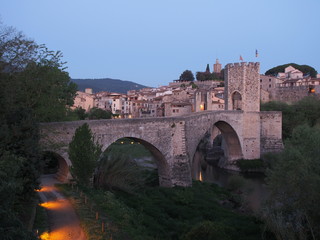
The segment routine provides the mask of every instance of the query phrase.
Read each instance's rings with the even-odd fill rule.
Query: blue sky
[[[245,62],[256,61],[261,62],[261,73],[275,66],[291,62],[310,65],[320,72],[320,49],[319,45],[320,29],[320,21],[319,17],[320,5],[319,0],[208,0],[61,0],[49,1],[43,0],[2,0],[0,11],[0,18],[3,24],[12,26],[40,44],[44,44],[51,50],[61,50],[67,63],[69,75],[73,78],[102,78],[106,77],[132,81],[149,86],[155,87],[166,84],[179,77],[184,70],[188,69],[193,72],[204,71],[208,62],[211,68],[217,57],[223,65],[229,63],[238,62],[241,54]],[[255,49],[259,51],[259,57],[255,58]]]

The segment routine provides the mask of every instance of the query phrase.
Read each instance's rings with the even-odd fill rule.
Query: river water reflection
[[[208,182],[214,183],[222,187],[227,188],[231,178],[238,175],[242,176],[245,180],[242,187],[240,189],[244,197],[248,204],[248,207],[255,212],[259,211],[264,200],[267,198],[268,194],[267,187],[265,183],[265,175],[261,173],[245,173],[245,174],[234,171],[228,170],[213,166],[208,165],[205,171],[202,171],[201,174],[203,178],[203,181]]]

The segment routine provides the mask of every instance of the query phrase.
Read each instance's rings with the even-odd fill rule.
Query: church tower
[[[222,69],[222,65],[220,64],[218,59],[216,59],[216,62],[213,66],[214,71],[212,72],[219,74],[220,74]]]

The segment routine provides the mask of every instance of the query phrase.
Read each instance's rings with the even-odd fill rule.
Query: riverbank
[[[203,234],[203,228],[209,224],[217,228],[211,228],[207,231],[213,231],[217,229],[225,234],[223,239],[252,240],[261,239],[263,224],[255,217],[239,213],[239,205],[238,198],[229,192],[213,184],[196,181],[193,183],[193,187],[187,188],[178,187],[172,188],[164,188],[158,187],[146,188],[134,194],[130,194],[116,191],[112,192],[100,190],[84,189],[76,191],[76,187],[73,188],[67,185],[61,185],[59,188],[72,199],[78,214],[85,221],[94,221],[96,217],[96,210],[105,222],[105,231],[104,235],[109,237],[100,239],[108,239],[112,235],[114,239],[131,239],[135,240],[146,239],[190,239],[187,237],[198,232]],[[98,222],[94,225],[98,226],[100,233],[102,221]],[[96,229],[93,234],[97,236]]]

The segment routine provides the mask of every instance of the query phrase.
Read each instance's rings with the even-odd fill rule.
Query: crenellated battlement
[[[226,65],[226,69],[233,68],[238,68],[247,67],[258,68],[260,67],[260,63],[258,62],[239,62],[241,63],[237,62],[239,63],[230,63]]]

